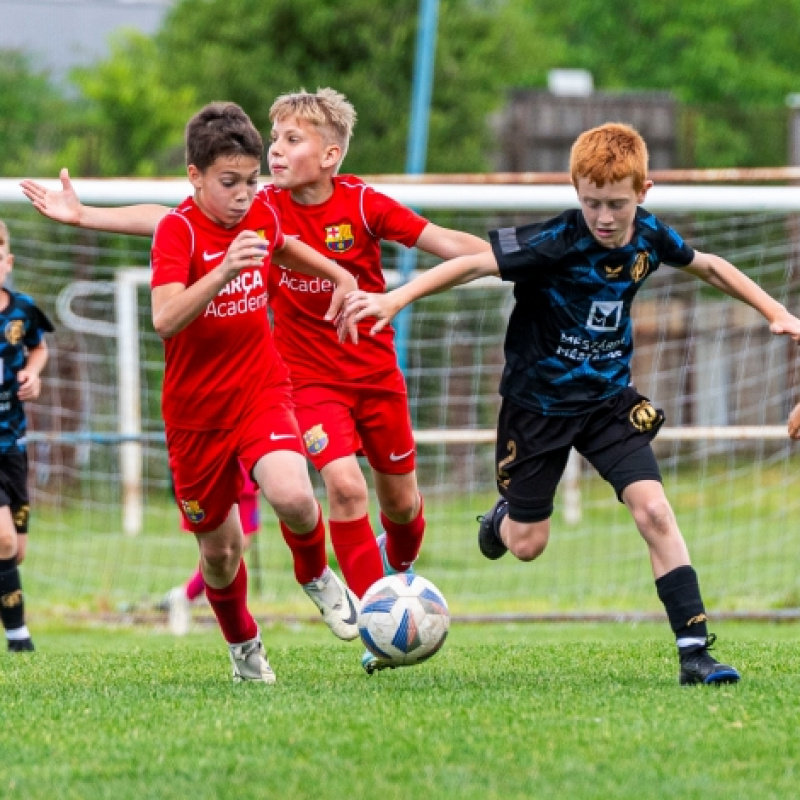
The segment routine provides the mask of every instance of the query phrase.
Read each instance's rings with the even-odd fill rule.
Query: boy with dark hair
[[[25,436],[27,427],[24,403],[39,397],[41,386],[40,375],[47,362],[49,354],[43,333],[54,331],[51,322],[28,295],[11,291],[4,287],[0,289],[0,326],[3,336],[0,346],[0,370],[3,376],[0,391],[0,613],[9,652],[34,651],[34,645],[25,621],[24,598],[18,566],[25,558],[29,520],[28,465]],[[0,220],[0,288],[13,268],[14,257],[11,252],[8,227]]]
[[[307,455],[323,478],[329,503],[331,541],[345,579],[359,597],[384,574],[409,570],[420,550],[425,527],[422,498],[417,485],[415,451],[405,380],[398,366],[391,328],[374,338],[362,337],[358,346],[341,345],[325,316],[331,285],[306,278],[281,267],[269,273],[269,290],[276,344],[291,373],[294,400]],[[258,195],[277,209],[285,232],[338,262],[357,278],[360,287],[380,293],[386,286],[381,264],[381,240],[391,240],[444,258],[489,251],[489,244],[473,235],[437,226],[353,176],[337,174],[348,148],[357,116],[354,107],[343,95],[327,87],[314,93],[302,91],[278,97],[269,111],[273,126],[268,161],[273,180]],[[50,192],[34,182],[22,182],[24,192],[42,214],[70,224],[134,234],[148,234],[167,209],[153,205],[107,208],[83,206],[73,191],[67,174],[62,170],[63,192]],[[377,542],[369,520],[368,486],[356,457],[364,453],[372,469],[383,531]],[[367,651],[361,661],[368,674],[387,666]]]
[[[153,326],[165,343],[165,370],[162,403],[169,459],[178,503],[187,525],[197,538],[206,595],[229,645],[234,680],[276,681],[247,602],[247,576],[242,554],[242,528],[235,504],[242,488],[241,464],[254,478],[279,519],[283,535],[293,554],[295,574],[335,634],[343,639],[357,638],[356,600],[327,565],[324,525],[308,474],[291,399],[288,372],[274,346],[266,312],[268,271],[271,261],[331,283],[334,292],[327,317],[332,321],[354,280],[348,272],[291,237],[285,237],[274,209],[255,196],[263,149],[261,137],[241,108],[231,103],[211,103],[191,119],[186,128],[187,172],[195,194],[160,221],[151,245]]]
[[[680,662],[680,684],[732,683],[741,679],[736,669],[715,660],[708,652],[715,636],[708,633],[705,607],[684,540],[662,486],[660,472],[650,444],[664,421],[664,415],[630,385],[632,346],[631,304],[644,279],[664,263],[679,267],[758,310],[769,322],[771,332],[800,341],[800,321],[725,259],[692,249],[671,229],[641,207],[652,182],[647,179],[647,150],[643,138],[628,125],[609,123],[583,133],[572,146],[570,170],[580,205],[548,221],[489,232],[492,251],[447,261],[384,296],[360,291],[348,297],[346,314],[359,322],[369,315],[378,319],[370,332],[376,335],[404,307],[414,300],[489,275],[513,282],[516,302],[509,321],[505,343],[506,363],[500,387],[503,399],[497,428],[496,481],[501,497],[480,520],[478,539],[481,552],[489,559],[500,558],[508,551],[524,562],[542,555],[549,538],[554,495],[572,447],[579,451],[615,489],[618,499],[626,505],[648,547],[657,590],[675,635]]]

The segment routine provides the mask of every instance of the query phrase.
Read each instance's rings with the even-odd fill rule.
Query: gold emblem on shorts
[[[646,433],[658,426],[663,422],[663,416],[660,411],[656,410],[649,401],[643,400],[631,409],[629,419],[634,428],[641,433]]]
[[[507,448],[509,452],[508,456],[498,462],[497,471],[497,485],[505,489],[509,486],[511,478],[505,468],[515,460],[517,452],[516,444],[513,440],[509,440],[507,444]]]
[[[195,500],[181,500],[180,502],[185,515],[189,521],[195,524],[200,523],[206,516],[205,511],[199,506],[199,502]]]
[[[647,252],[639,252],[631,269],[631,277],[633,281],[638,282],[642,280],[649,273],[649,258]]]
[[[30,509],[28,505],[23,505],[13,514],[13,521],[16,528],[20,529],[26,526],[29,518]]]
[[[329,445],[329,438],[327,434],[324,430],[322,424],[318,424],[303,433],[303,438],[307,451],[312,455],[317,455]]]
[[[23,320],[10,320],[5,328],[5,337],[9,344],[16,345],[22,340],[25,332]]]
[[[14,608],[19,606],[23,600],[23,594],[21,590],[16,590],[0,597],[0,605],[5,608]]]

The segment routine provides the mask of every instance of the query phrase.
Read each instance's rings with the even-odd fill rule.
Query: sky
[[[157,30],[173,0],[0,0],[0,49],[24,49],[32,55],[34,69],[49,71],[54,79],[62,81],[71,66],[90,64],[109,55],[108,36],[121,28],[134,28],[150,35]]]

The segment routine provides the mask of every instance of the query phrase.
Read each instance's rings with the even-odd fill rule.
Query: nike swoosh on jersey
[[[296,438],[296,434],[277,434],[273,432],[270,434],[270,438],[272,441],[276,441],[284,439],[292,438]]]
[[[204,261],[210,261],[218,258],[224,255],[225,251],[221,251],[213,253],[209,253],[204,251],[203,256]]]
[[[390,453],[389,457],[391,461],[396,462],[404,459],[413,454],[414,450],[413,448],[405,453],[398,455],[397,456],[394,452]]]

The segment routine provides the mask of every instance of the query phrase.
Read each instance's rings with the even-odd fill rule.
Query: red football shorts
[[[260,526],[259,501],[259,488],[240,463],[240,470],[244,482],[243,487],[237,498],[240,521],[245,535],[251,535],[257,532]],[[191,531],[185,516],[181,512],[180,520],[182,530]]]
[[[195,431],[170,427],[166,429],[169,463],[174,479],[176,500],[185,522],[185,529],[194,532],[205,532],[217,529],[227,517],[233,504],[238,502],[245,484],[242,468],[249,475],[261,457],[271,452],[285,450],[305,455],[287,384],[258,396],[231,430]]]
[[[415,470],[415,446],[411,424],[405,379],[398,369],[380,380],[366,384],[343,384],[339,386],[308,386],[296,388],[293,393],[296,415],[302,432],[306,455],[318,471],[336,459],[353,455],[365,455],[373,469],[383,474],[405,474]]]

